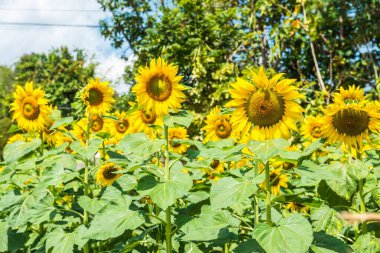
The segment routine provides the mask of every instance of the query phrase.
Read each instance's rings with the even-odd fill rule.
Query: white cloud
[[[61,46],[67,46],[71,49],[77,48],[84,49],[90,58],[94,54],[94,60],[99,63],[96,74],[112,82],[121,93],[129,90],[123,82],[122,77],[125,65],[131,64],[120,59],[121,52],[112,48],[109,41],[106,41],[100,34],[99,29],[95,28],[70,27],[22,26],[8,26],[0,24],[0,65],[13,65],[21,55],[33,52],[42,53]],[[0,22],[58,24],[91,25],[98,25],[98,22],[109,14],[102,12],[98,3],[94,0],[35,0],[31,1],[27,0],[0,0]],[[53,11],[54,10],[98,10],[100,11],[84,12]]]

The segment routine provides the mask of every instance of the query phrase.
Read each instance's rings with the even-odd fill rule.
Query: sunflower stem
[[[40,153],[41,157],[43,157],[44,151],[44,144],[43,131],[41,131],[40,136],[41,142],[40,149]],[[42,166],[39,166],[38,173],[39,179],[42,176],[43,170]],[[40,223],[39,226],[39,232],[41,236],[43,233],[43,223]]]
[[[266,212],[267,224],[272,225],[271,216],[271,190],[270,183],[271,185],[270,174],[269,161],[267,161],[265,165],[265,173],[266,191]]]
[[[166,252],[171,253],[172,251],[172,244],[171,225],[171,207],[169,206],[166,210],[166,222],[165,226],[166,234]],[[169,156],[169,143],[168,126],[164,125],[164,137],[166,141],[165,150],[165,181],[169,181],[170,179],[170,175]]]
[[[85,162],[85,167],[83,183],[84,189],[84,196],[86,196],[87,197],[89,193],[88,176],[89,166],[89,159],[86,155]],[[90,118],[90,114],[88,111],[88,116],[86,132],[86,144],[85,142],[86,147],[86,151],[88,150],[90,135],[90,129],[91,125]],[[87,225],[89,221],[88,212],[85,208],[83,211],[83,223],[85,226]],[[87,241],[83,247],[83,251],[84,253],[88,253],[89,251],[89,245]]]
[[[254,224],[255,226],[259,224],[259,201],[257,197],[258,196],[254,196],[253,204],[254,206]],[[255,177],[259,176],[258,175],[258,168],[259,164],[257,159],[255,159],[254,169]]]
[[[359,182],[359,189],[360,203],[360,207],[361,213],[366,213],[365,201],[364,199],[363,188],[364,182],[363,184],[363,179],[360,179]],[[362,228],[362,234],[366,234],[367,232],[367,221],[364,221],[363,220],[361,230]]]

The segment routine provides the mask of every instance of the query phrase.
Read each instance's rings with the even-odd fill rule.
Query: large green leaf
[[[232,216],[228,211],[222,210],[212,210],[210,206],[203,206],[201,213],[198,218],[193,219],[180,228],[184,233],[184,237],[183,235],[182,240],[187,241],[203,241],[231,239],[235,239],[237,234],[237,228],[241,222]]]
[[[8,224],[5,222],[0,222],[0,252],[6,252],[8,249]]]
[[[289,146],[289,142],[287,140],[283,139],[275,139],[271,140],[267,140],[262,142],[258,141],[251,141],[248,143],[248,147],[254,154],[254,155],[264,163],[265,163],[271,158],[286,152],[285,148]]]
[[[126,154],[132,154],[141,159],[147,159],[153,154],[161,150],[162,146],[165,142],[165,140],[159,139],[153,139],[155,140],[148,139],[146,135],[142,133],[138,133],[134,134],[130,134],[125,136],[116,147],[117,150],[121,150]]]
[[[340,238],[334,237],[325,233],[325,232],[320,231],[322,232],[318,232],[314,233],[314,239],[315,241],[311,247],[312,251],[315,253],[335,253],[333,252],[344,253],[351,252],[351,248],[342,240]]]
[[[336,236],[341,233],[343,228],[344,228],[344,222],[339,216],[337,212],[333,209],[323,204],[320,208],[311,210],[311,218],[313,226],[315,231],[323,231],[327,233],[328,234]]]
[[[277,225],[273,227],[267,224],[258,224],[255,228],[253,232],[253,236],[258,242],[263,249],[267,252],[286,253],[290,252],[295,253],[305,253],[309,248],[313,240],[313,233],[311,225],[303,216],[297,214],[281,220]]]
[[[233,207],[243,203],[249,201],[249,197],[258,189],[255,183],[251,181],[245,180],[241,178],[235,179],[231,177],[224,177],[214,184],[213,184],[211,188],[210,195],[211,206],[213,209],[217,209],[225,207]]]
[[[352,247],[354,250],[354,252],[367,253],[376,253],[380,252],[380,239],[375,237],[368,233],[367,234],[361,235],[359,237],[356,241],[352,246]]]
[[[326,180],[327,185],[338,195],[344,198],[349,201],[351,197],[357,190],[357,186],[356,179],[351,175],[347,166],[338,162],[336,162],[326,167],[326,171],[333,174],[342,179],[343,179],[343,183],[342,181],[332,180]]]
[[[144,223],[144,220],[140,214],[136,211],[132,211],[129,209],[130,201],[125,200],[124,203],[119,203],[116,205],[110,205],[102,210],[95,216],[88,229],[82,237],[86,239],[106,240],[107,239],[116,237],[121,235],[124,231],[128,229],[132,230]]]
[[[47,234],[46,243],[46,248],[47,250],[51,249],[52,250],[48,252],[55,253],[72,253],[73,251],[74,245],[76,241],[76,233],[66,233],[59,227],[58,227],[53,230]]]
[[[104,205],[98,200],[95,198],[93,198],[93,199],[87,196],[80,196],[78,199],[78,204],[85,210],[93,214],[95,214],[102,209]]]
[[[181,110],[181,111],[174,115],[166,115],[164,118],[164,124],[169,127],[175,127],[175,125],[179,125],[183,126],[187,128],[189,127],[193,119],[193,115],[189,114],[188,111],[184,110]]]
[[[265,252],[255,239],[250,239],[242,243],[239,243],[238,247],[236,247],[233,251],[233,253],[265,253]]]
[[[66,118],[61,118],[55,121],[54,124],[50,127],[50,131],[51,130],[55,129],[61,126],[65,126],[70,124],[74,121],[73,117],[64,117]]]
[[[149,195],[152,200],[156,204],[161,208],[165,210],[170,206],[174,204],[176,200],[186,195],[192,186],[192,178],[187,174],[177,169],[172,168],[170,180],[166,181],[165,182],[162,178],[160,182],[154,176],[145,176],[139,181],[137,189],[140,194],[145,195]]]
[[[29,142],[25,142],[21,140],[19,140],[13,143],[6,145],[4,148],[3,156],[6,163],[10,163],[18,160],[24,156],[35,150],[39,148],[41,144],[41,140],[37,138],[38,139],[34,139]]]

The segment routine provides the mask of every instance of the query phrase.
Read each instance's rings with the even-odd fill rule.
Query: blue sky
[[[125,92],[130,89],[123,82],[121,77],[125,66],[133,61],[133,56],[128,63],[120,58],[122,52],[111,47],[110,42],[106,40],[101,36],[98,28],[79,27],[43,26],[27,26],[5,25],[1,23],[32,23],[55,24],[82,25],[98,25],[99,21],[104,18],[111,16],[107,13],[101,11],[100,6],[95,0],[0,0],[0,65],[13,65],[21,55],[34,52],[47,52],[52,49],[65,45],[71,49],[78,48],[84,49],[89,57],[93,56],[93,60],[99,63],[97,70],[97,75],[111,82],[119,92]]]

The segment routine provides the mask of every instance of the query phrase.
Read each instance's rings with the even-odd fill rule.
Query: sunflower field
[[[14,124],[9,131],[14,134],[8,139],[0,166],[0,252],[221,252],[250,253],[257,252],[282,253],[380,252],[380,226],[379,222],[380,200],[380,103],[365,94],[364,90],[353,85],[340,89],[332,95],[330,104],[325,103],[328,94],[303,86],[295,79],[288,79],[286,74],[260,68],[248,68],[230,85],[224,106],[216,106],[203,118],[181,106],[192,97],[186,95],[189,89],[178,72],[178,67],[158,57],[140,68],[135,76],[136,84],[132,89],[135,99],[126,111],[114,110],[114,90],[107,82],[97,78],[89,80],[81,89],[76,116],[62,117],[58,109],[50,105],[44,90],[29,82],[16,88],[11,109]]]

